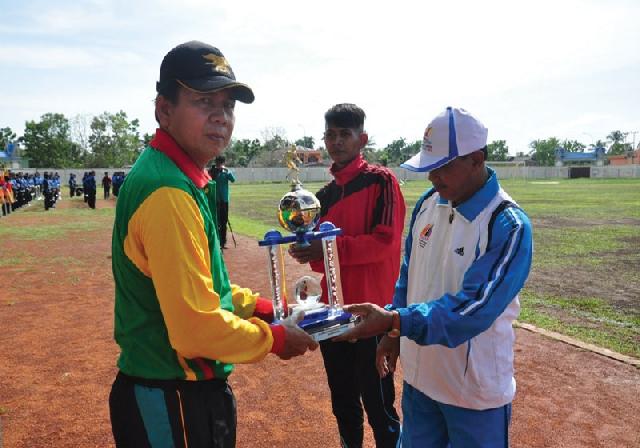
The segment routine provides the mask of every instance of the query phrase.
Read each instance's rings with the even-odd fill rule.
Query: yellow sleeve
[[[217,360],[227,363],[251,363],[262,359],[272,348],[273,336],[267,323],[256,318],[246,320],[233,313],[220,308],[220,298],[214,289],[211,271],[211,259],[208,248],[208,239],[204,230],[204,220],[195,200],[188,194],[180,189],[163,187],[151,194],[134,213],[128,225],[128,235],[125,241],[125,253],[140,270],[152,280],[168,332],[170,343],[179,355],[186,358],[200,357]],[[243,316],[255,300],[251,291],[234,293],[234,305],[237,293],[239,307]]]
[[[232,298],[234,309],[234,314],[244,319],[247,319],[253,316],[256,306],[256,302],[259,296],[259,293],[255,293],[248,288],[241,287],[235,284],[231,284]]]

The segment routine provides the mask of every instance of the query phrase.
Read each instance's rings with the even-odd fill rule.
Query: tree
[[[606,148],[607,146],[607,142],[602,140],[597,139],[596,142],[591,144],[590,147],[591,149],[600,148]]]
[[[302,147],[309,148],[313,149],[315,144],[314,138],[311,136],[305,136],[295,141],[295,144]]]
[[[576,140],[563,140],[560,146],[569,152],[584,152],[586,146]]]
[[[85,160],[89,152],[90,147],[89,144],[90,128],[91,116],[87,114],[79,114],[70,119],[70,135],[71,139],[79,148],[81,154],[81,158]]]
[[[155,136],[155,134],[153,133],[144,133],[142,139],[142,143],[144,147],[148,146],[151,141]]]
[[[535,140],[531,142],[529,146],[532,148],[532,159],[542,166],[553,166],[555,162],[555,150],[560,147],[560,143],[558,139],[554,137],[544,140]]]
[[[4,128],[0,128],[0,150],[4,150],[4,149],[8,143],[13,143],[16,139],[16,135],[9,126]]]
[[[56,113],[48,113],[41,116],[40,122],[28,121],[25,126],[25,131],[22,140],[25,145],[25,156],[30,159],[30,165],[37,168],[52,167],[76,167],[81,165],[81,148],[76,144],[71,141],[69,120],[62,114]]]
[[[263,135],[267,136],[259,153],[252,160],[257,166],[270,167],[279,167],[283,166],[283,161],[282,159],[285,151],[290,144],[286,139],[282,130],[278,128],[264,130]]]
[[[490,161],[506,161],[508,154],[508,147],[505,140],[496,140],[487,145],[488,159]]]
[[[625,142],[628,133],[623,132],[618,130],[614,130],[607,137],[607,139],[611,144],[609,148],[608,154],[613,155],[620,155],[624,154],[632,149],[630,144],[626,143]]]
[[[376,147],[376,143],[373,137],[369,135],[368,141],[362,151],[363,158],[370,163],[380,163],[380,156],[382,155],[382,151],[378,151]]]
[[[258,139],[251,140],[247,139],[243,139],[241,140],[232,140],[231,144],[227,147],[224,154],[226,159],[226,165],[231,166],[247,167],[252,160],[261,152],[262,146]]]
[[[404,163],[404,162],[412,157],[421,151],[423,143],[423,140],[418,140],[404,147],[402,154],[402,160],[398,164]]]
[[[132,164],[139,155],[142,149],[142,142],[138,131],[139,121],[135,119],[129,122],[125,111],[120,111],[115,114],[105,112],[92,120],[91,127],[92,132],[89,138],[92,153],[88,162],[88,166],[93,167],[120,167]]]
[[[380,160],[384,160],[387,165],[398,165],[402,157],[402,150],[406,145],[406,141],[404,138],[400,138],[393,141],[383,149],[383,155]]]
[[[393,141],[382,150],[382,154],[378,157],[381,163],[390,166],[397,166],[410,158],[420,151],[422,146],[422,142],[421,139],[410,144],[407,144],[405,138],[400,138]]]

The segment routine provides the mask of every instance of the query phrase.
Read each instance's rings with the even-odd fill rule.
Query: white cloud
[[[321,136],[324,110],[338,102],[356,102],[367,111],[367,128],[380,147],[396,138],[419,139],[426,123],[446,105],[462,105],[480,116],[490,129],[490,139],[506,139],[512,152],[526,149],[531,140],[555,135],[560,138],[605,134],[616,128],[640,129],[639,93],[640,89],[640,4],[630,0],[583,0],[520,2],[500,0],[444,2],[397,0],[391,3],[329,0],[319,2],[238,0],[227,4],[201,0],[123,2],[103,0],[88,2],[40,2],[7,8],[7,18],[0,26],[0,65],[15,68],[0,72],[0,104],[14,103],[12,111],[0,110],[0,126],[10,125],[19,131],[25,119],[36,119],[33,107],[47,113],[47,107],[60,107],[72,115],[85,111],[123,110],[140,119],[145,132],[156,126],[149,106],[161,59],[170,48],[185,40],[200,39],[220,47],[229,59],[239,79],[253,86],[257,99],[253,105],[238,107],[237,138],[260,138],[264,128],[285,127],[288,137]]]
[[[133,52],[124,50],[112,51],[97,48],[52,46],[17,46],[0,46],[0,63],[6,67],[34,69],[73,69],[84,68],[117,67],[125,68],[141,63],[141,57]]]

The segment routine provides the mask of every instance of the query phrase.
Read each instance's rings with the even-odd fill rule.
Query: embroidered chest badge
[[[419,245],[422,249],[423,248],[425,247],[432,234],[433,228],[433,224],[427,224],[422,230],[420,233],[419,240]]]
[[[462,247],[455,249],[455,253],[461,256],[464,256],[464,247]]]

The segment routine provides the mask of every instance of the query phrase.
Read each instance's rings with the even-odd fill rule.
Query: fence
[[[494,166],[493,168],[501,179],[519,178],[524,179],[548,179],[552,178],[569,179],[571,166],[557,167]],[[283,168],[232,168],[238,183],[277,182],[285,182],[289,169]],[[619,166],[590,166],[590,178],[640,178],[640,165],[621,165]],[[301,182],[329,182],[332,178],[327,167],[300,168],[299,178]],[[39,168],[38,170],[41,174],[45,172],[58,172],[61,178],[61,183],[66,186],[70,173],[75,173],[77,181],[81,181],[83,174],[86,170],[80,169],[69,169]],[[395,167],[391,168],[400,180],[426,180],[427,173],[418,173]],[[123,171],[128,172],[129,168],[95,168],[97,184],[107,171],[111,177],[114,171]],[[28,173],[36,172],[35,168],[12,170]]]

